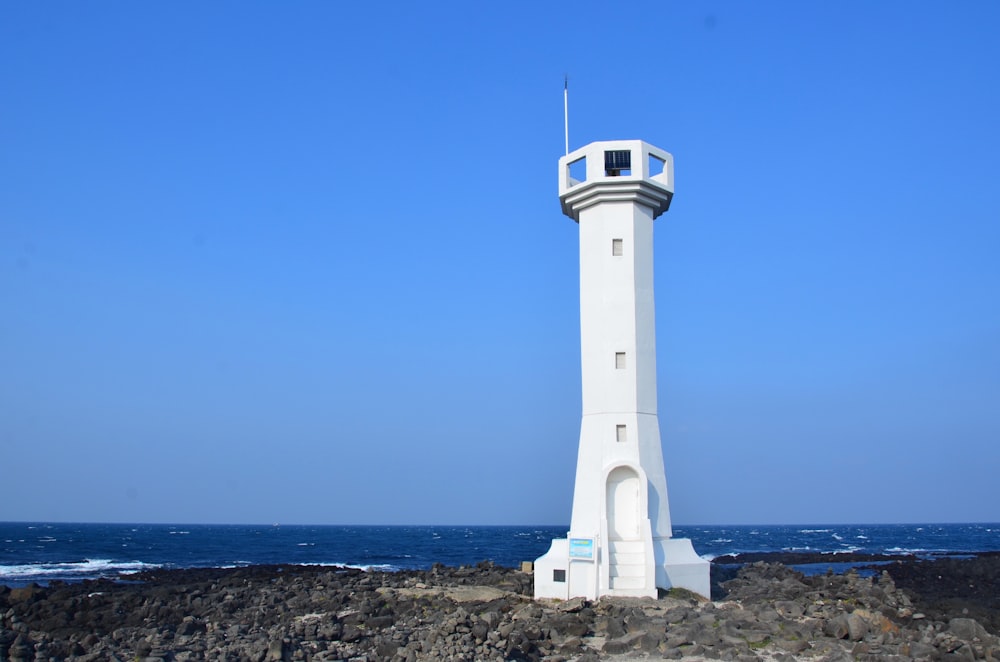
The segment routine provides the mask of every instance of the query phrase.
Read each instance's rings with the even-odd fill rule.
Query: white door
[[[606,504],[608,520],[608,529],[609,537],[613,539],[636,539],[639,535],[639,476],[634,470],[627,467],[618,467],[609,474],[607,485],[607,499]]]

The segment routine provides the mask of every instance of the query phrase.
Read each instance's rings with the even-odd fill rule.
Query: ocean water
[[[0,523],[0,585],[18,586],[33,582],[79,581],[149,568],[226,567],[260,564],[319,564],[390,570],[430,568],[435,562],[451,566],[471,565],[486,559],[510,568],[544,554],[553,538],[566,536],[567,526],[358,526],[94,524],[43,523]],[[725,554],[794,551],[827,553],[840,552],[885,553],[924,555],[1000,550],[1000,524],[777,526],[675,526],[674,536],[691,538],[697,552],[708,560]]]

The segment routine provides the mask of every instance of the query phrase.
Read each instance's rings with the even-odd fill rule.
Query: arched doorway
[[[606,507],[608,527],[608,535],[611,539],[632,540],[639,538],[640,526],[640,479],[638,474],[633,468],[623,466],[613,469],[608,476],[606,490]]]
[[[642,523],[646,515],[642,510],[642,480],[639,471],[629,466],[618,466],[608,474],[606,485],[606,501],[608,569],[608,587],[612,594],[627,595],[648,594],[647,580],[650,576],[642,530]]]

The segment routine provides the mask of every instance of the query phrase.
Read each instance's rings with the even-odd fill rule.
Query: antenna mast
[[[565,153],[569,155],[569,144],[568,121],[568,75],[566,75],[564,79],[564,117],[565,139]]]

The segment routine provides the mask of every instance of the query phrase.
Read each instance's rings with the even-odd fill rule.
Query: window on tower
[[[626,425],[616,425],[616,440],[623,443],[627,441]]]
[[[615,352],[615,368],[621,370],[626,369],[626,357],[625,352]]]
[[[612,241],[612,256],[623,256],[623,239],[619,238],[613,238]]]

